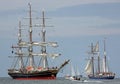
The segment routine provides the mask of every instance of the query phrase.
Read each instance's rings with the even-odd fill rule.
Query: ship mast
[[[44,68],[48,67],[48,63],[46,53],[47,55],[46,50],[46,46],[41,46],[41,53],[44,55],[42,56],[43,68]],[[45,34],[46,34],[45,26],[45,22],[44,11],[42,11],[42,29],[41,31],[42,37],[41,36],[42,40],[41,38],[43,44],[44,43],[46,42]]]
[[[94,52],[93,47],[93,43],[91,43],[91,48],[92,58],[91,56],[92,64],[92,73],[94,76]]]
[[[22,56],[23,58],[22,50],[22,46],[19,44],[22,42],[21,29],[22,31],[21,26],[21,21],[19,21],[19,25],[18,38],[18,42],[17,46],[12,45],[11,49],[12,47],[12,49],[16,49],[16,52],[12,51],[12,53],[16,54],[18,57],[18,63],[19,61],[18,65],[19,69],[23,69],[24,65],[23,60]],[[15,63],[14,68],[16,67],[17,63]]]
[[[20,61],[19,59],[19,68],[22,69],[23,69],[24,65],[23,63],[22,52],[22,47],[20,45],[21,41],[22,42],[21,29],[21,21],[19,21],[19,27],[18,40],[18,46],[19,50],[18,48],[19,57]]]
[[[28,30],[29,34],[29,44],[30,44],[28,49],[29,53],[29,66],[34,66],[34,59],[32,54],[33,50],[32,43],[32,19],[31,8],[31,4],[29,2],[28,6],[29,4],[29,32]]]
[[[97,42],[98,46],[97,45],[98,49],[97,51],[98,55],[98,73],[100,73],[100,57],[99,46],[99,42]]]
[[[104,61],[103,59],[104,63],[104,72],[107,72],[107,64],[106,61],[107,63],[106,58],[106,49],[105,38],[104,40]]]
[[[98,51],[98,73],[100,73],[100,55]]]

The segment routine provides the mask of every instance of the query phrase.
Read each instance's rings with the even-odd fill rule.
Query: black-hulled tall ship
[[[54,47],[54,48],[58,47],[58,46],[57,42],[46,42],[46,27],[45,23],[44,10],[42,13],[42,25],[35,25],[40,29],[40,33],[39,31],[41,38],[41,40],[39,41],[33,41],[33,36],[34,38],[33,34],[34,30],[33,32],[32,17],[31,10],[31,6],[29,3],[29,10],[30,8],[29,15],[29,24],[27,32],[28,30],[28,37],[27,41],[25,40],[24,42],[22,35],[23,33],[21,32],[25,30],[22,30],[22,25],[20,21],[19,23],[19,27],[18,38],[18,42],[16,46],[12,46],[12,53],[16,56],[14,56],[16,60],[14,60],[14,65],[13,63],[10,69],[8,69],[8,75],[12,77],[14,79],[25,80],[46,79],[56,79],[57,74],[61,69],[62,68],[70,61],[68,60],[67,60],[62,64],[59,66],[53,66],[52,64],[52,67],[49,66],[48,57],[56,58],[57,57],[61,55],[62,54],[56,54],[48,53],[47,51],[47,47],[50,46]],[[39,59],[39,60],[37,63],[35,59]],[[37,53],[36,51],[37,49]]]
[[[114,79],[115,77],[115,73],[111,72],[109,69],[107,58],[106,54],[105,43],[105,39],[104,42],[104,54],[102,62],[101,59],[99,49],[99,43],[98,41],[94,47],[92,42],[91,47],[91,51],[87,53],[91,56],[90,57],[88,60],[89,60],[85,68],[85,71],[89,78],[92,79]]]

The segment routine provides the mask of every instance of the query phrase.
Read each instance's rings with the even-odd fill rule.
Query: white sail
[[[80,73],[77,67],[76,74],[78,76],[80,76]]]
[[[102,68],[104,73],[105,72],[106,72],[105,64],[105,60],[103,58]]]
[[[98,41],[93,49],[93,52],[99,52],[99,43]]]
[[[92,72],[92,60],[89,60],[85,68],[86,75],[87,74],[91,74]]]
[[[103,68],[102,66],[103,72],[108,72],[109,71],[108,68],[106,61],[105,57],[104,59],[103,57],[103,65],[102,63]]]
[[[108,68],[106,55],[106,50],[105,39],[104,42],[104,52],[103,65],[103,72],[108,72]]]
[[[72,65],[71,63],[71,76],[75,76],[75,71],[73,66]]]

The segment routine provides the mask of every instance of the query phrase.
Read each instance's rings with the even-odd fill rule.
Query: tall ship
[[[88,62],[85,68],[85,71],[89,78],[92,79],[114,79],[115,77],[115,73],[111,72],[109,69],[108,63],[107,59],[106,52],[105,39],[104,42],[104,51],[103,55],[104,55],[102,59],[102,62],[101,60],[99,48],[99,43],[98,41],[94,47],[93,43],[91,43],[91,51],[89,52],[88,53],[90,57],[89,56]]]
[[[68,65],[69,60],[65,60],[63,63],[58,66],[55,65],[55,66],[51,64],[51,66],[49,65],[48,58],[55,58],[60,56],[62,54],[55,53],[51,53],[47,52],[48,45],[50,47],[57,48],[55,47],[59,47],[58,46],[57,42],[47,42],[46,39],[46,34],[45,15],[43,10],[42,14],[42,18],[39,19],[42,19],[42,24],[40,25],[35,25],[35,29],[32,21],[31,4],[27,4],[29,5],[29,16],[28,20],[29,24],[28,27],[25,26],[27,29],[27,40],[23,40],[23,33],[21,33],[25,30],[22,30],[22,26],[23,26],[19,21],[18,41],[17,45],[12,45],[12,52],[14,56],[10,56],[14,58],[12,66],[8,69],[8,75],[14,79],[22,80],[26,80],[45,79],[56,79],[58,73],[67,63]],[[37,37],[32,34],[36,32],[32,30],[38,29],[39,27],[40,34],[37,35],[40,36],[40,39],[33,39],[33,38]],[[37,63],[36,61],[37,59]]]

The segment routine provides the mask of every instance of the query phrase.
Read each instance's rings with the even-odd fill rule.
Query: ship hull
[[[52,79],[56,79],[57,74],[60,70],[62,68],[67,64],[69,64],[67,63],[71,60],[69,60],[65,61],[59,68],[56,67],[55,69],[54,67],[51,69],[44,69],[40,71],[39,70],[35,71],[28,71],[25,69],[24,68],[21,72],[20,68],[19,70],[15,69],[8,69],[8,75],[14,79],[23,80],[33,80],[37,79],[35,80],[46,79],[51,80]]]
[[[115,76],[88,76],[90,80],[91,79],[114,79]]]
[[[46,79],[53,80],[51,79],[56,79],[57,71],[40,71],[42,72],[38,72],[26,73],[15,73],[11,72],[13,73],[8,73],[13,79],[22,80],[35,80]]]

